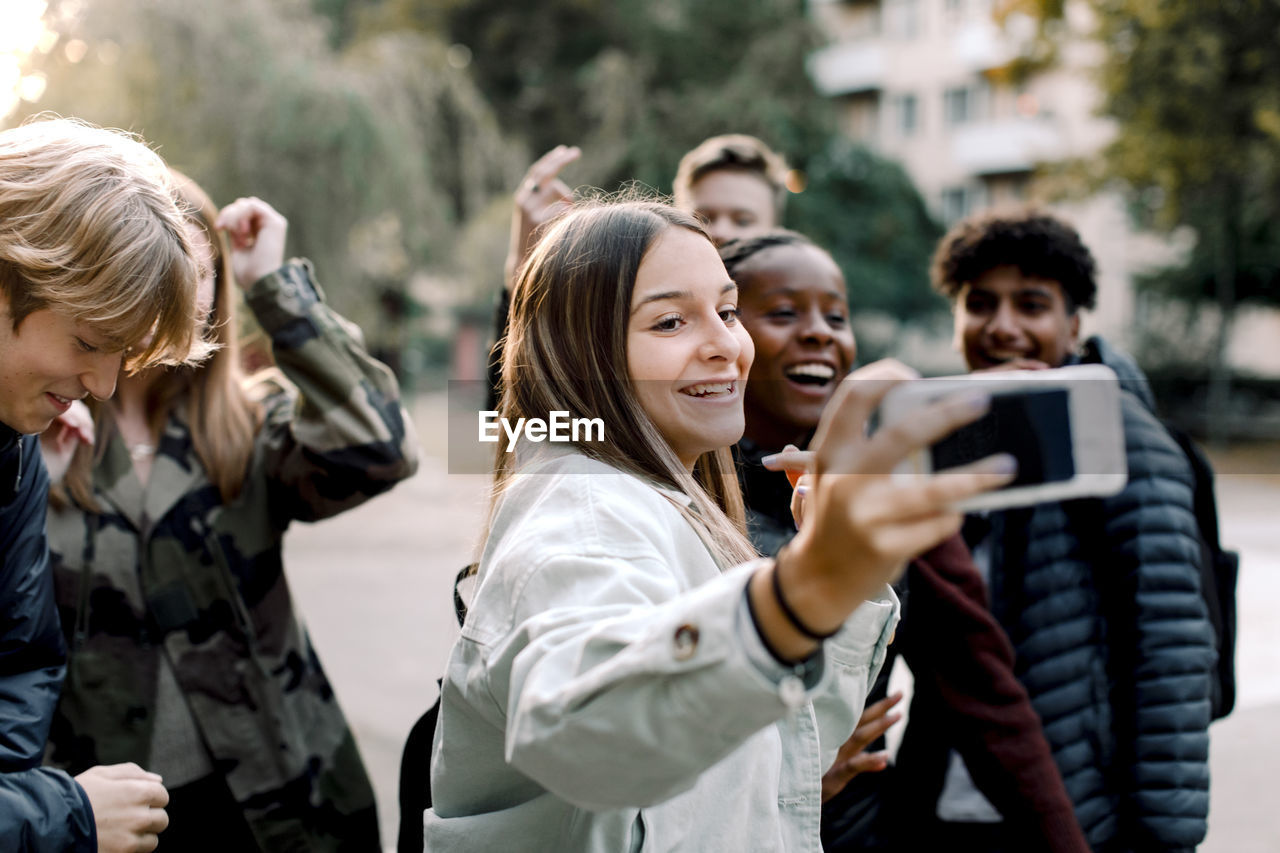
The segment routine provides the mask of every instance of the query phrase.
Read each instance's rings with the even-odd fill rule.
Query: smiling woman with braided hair
[[[1083,853],[1088,849],[1029,698],[1013,674],[1012,648],[986,605],[986,590],[963,541],[956,535],[913,561],[896,587],[904,612],[887,663],[902,655],[916,678],[916,698],[898,764],[887,771],[887,752],[868,750],[899,717],[889,713],[902,694],[888,695],[888,665],[869,695],[866,711],[823,780],[823,843],[827,851],[924,849],[915,834],[933,826],[938,790],[927,782],[942,775],[920,764],[933,729],[954,732],[982,790],[1006,818],[998,830],[1007,849]],[[856,354],[844,277],[830,255],[797,232],[776,229],[723,245],[719,254],[739,288],[741,319],[757,349],[745,395],[745,432],[736,449],[749,532],[760,553],[776,554],[796,533],[791,514],[792,488],[785,476],[763,465],[786,446],[806,448],[825,408]],[[988,827],[970,828],[971,838],[983,839]],[[788,451],[782,458],[803,459],[803,454]],[[1002,848],[978,845],[985,852]]]

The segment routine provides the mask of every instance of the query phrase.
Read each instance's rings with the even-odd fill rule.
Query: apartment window
[[[895,97],[895,109],[897,129],[901,136],[914,136],[920,128],[920,115],[918,99],[915,94],[906,94]]]
[[[944,122],[949,125],[960,125],[969,122],[972,118],[971,91],[966,87],[955,87],[944,90],[943,99]]]
[[[968,214],[971,204],[970,193],[964,185],[943,189],[941,196],[941,212],[944,223],[949,225],[961,219]]]
[[[913,39],[921,35],[922,21],[920,10],[920,0],[892,0],[887,10],[891,34],[899,38],[906,39]]]
[[[884,34],[883,8],[879,2],[872,4],[859,4],[847,12],[848,16],[845,20],[846,32],[848,40],[855,40],[875,38]]]
[[[997,205],[1024,202],[1028,195],[1029,181],[1027,175],[1023,174],[1004,175],[990,176],[984,180],[985,195],[990,204]]]
[[[991,87],[984,81],[978,81],[967,85],[951,87],[944,91],[942,104],[944,123],[948,125],[960,125],[989,118],[991,113],[993,97]]]

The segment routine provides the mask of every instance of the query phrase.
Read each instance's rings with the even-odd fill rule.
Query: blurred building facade
[[[1030,47],[1036,31],[1033,20],[1012,16],[999,26],[994,20],[992,0],[809,0],[809,13],[828,43],[809,57],[809,73],[820,93],[837,100],[845,134],[904,164],[934,215],[947,226],[969,213],[1007,203],[1043,200],[1033,179],[1037,164],[1093,155],[1110,139],[1110,124],[1094,114],[1099,97],[1088,70],[1097,62],[1099,46],[1085,36],[1089,28],[1088,7],[1071,1],[1058,38],[1059,60],[1049,69],[1017,79],[1008,73],[1010,63]],[[1176,244],[1133,231],[1123,198],[1112,192],[1080,200],[1046,204],[1078,229],[1099,264],[1098,308],[1084,319],[1086,332],[1100,332],[1126,346],[1134,346],[1135,299],[1130,276],[1144,268],[1169,263],[1178,257]]]

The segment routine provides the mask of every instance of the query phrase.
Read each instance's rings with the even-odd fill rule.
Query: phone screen
[[[1003,488],[1010,488],[1071,480],[1076,474],[1068,405],[1068,390],[1061,388],[993,395],[989,412],[978,420],[961,428],[932,446],[931,461],[933,470],[942,470],[970,463],[999,452],[1011,453],[1019,465],[1016,479]]]

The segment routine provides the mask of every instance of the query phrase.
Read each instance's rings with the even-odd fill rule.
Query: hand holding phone
[[[1018,461],[1018,476],[1005,487],[972,497],[956,506],[963,511],[1000,509],[1066,499],[1116,494],[1127,484],[1127,474],[1119,384],[1116,374],[1104,365],[1079,365],[1047,370],[1010,371],[918,380],[900,385],[887,394],[880,411],[880,425],[889,425],[911,417],[913,412],[925,403],[957,392],[983,392],[991,396],[991,410],[980,419],[961,428],[927,448],[911,455],[895,469],[895,476],[908,477],[957,467],[997,453],[1009,453]]]

